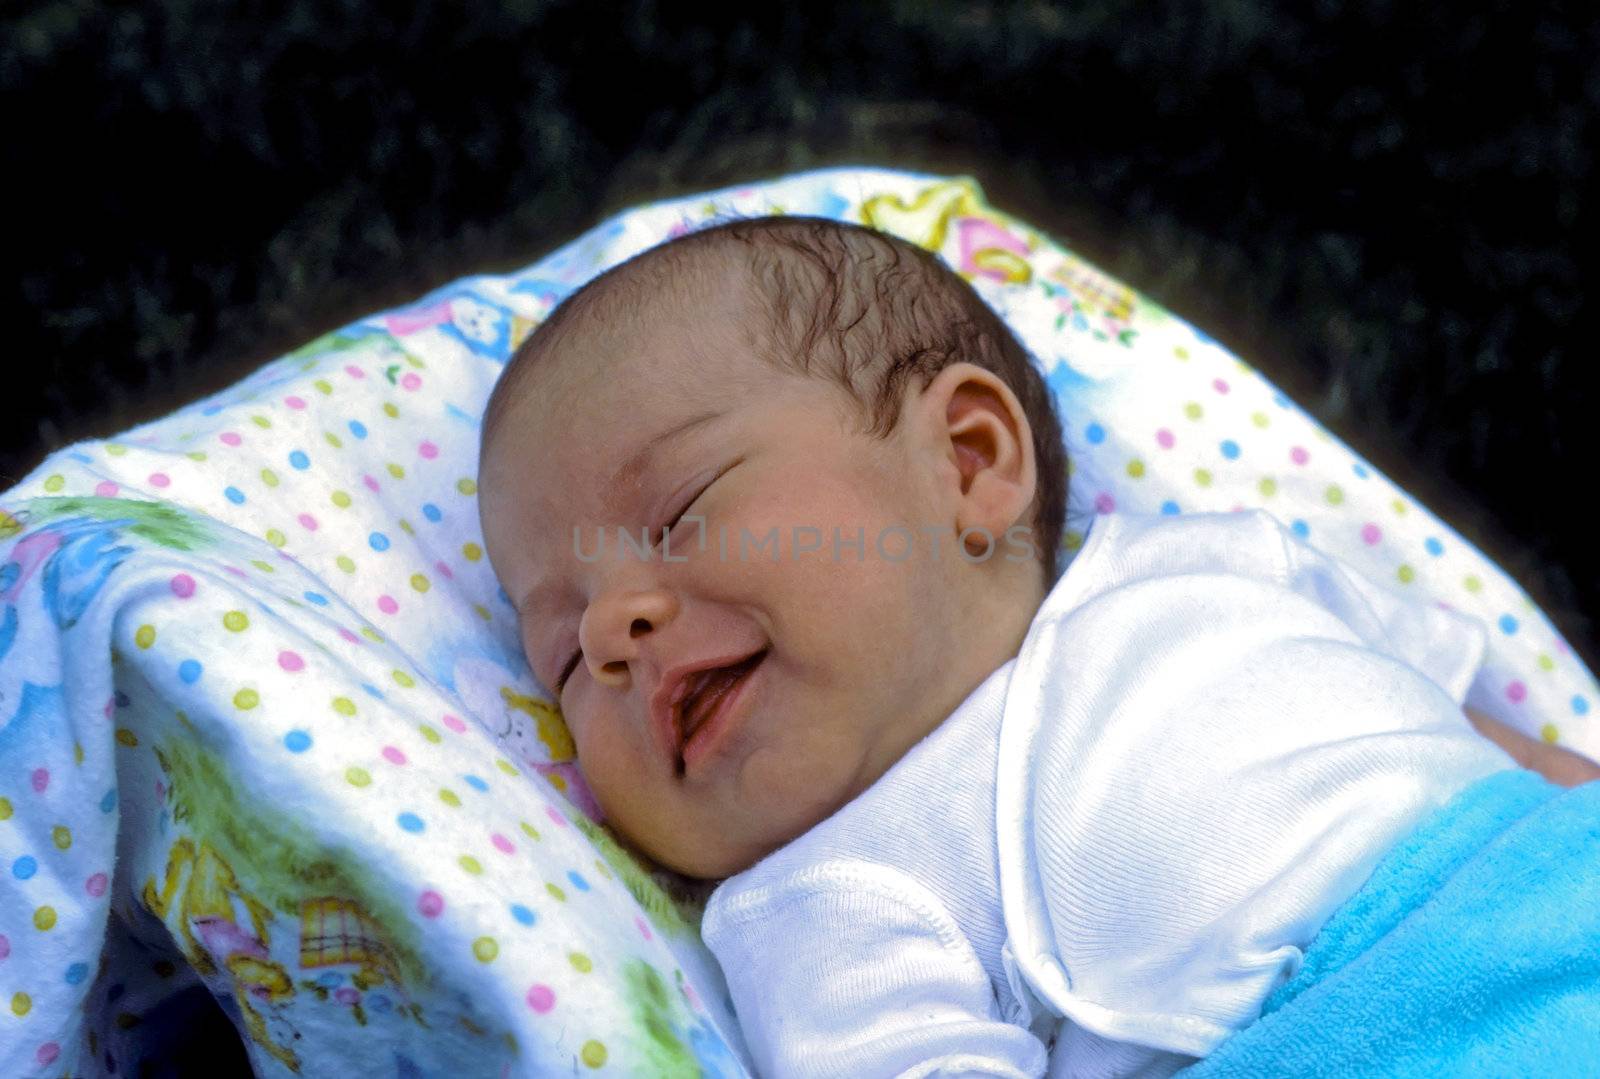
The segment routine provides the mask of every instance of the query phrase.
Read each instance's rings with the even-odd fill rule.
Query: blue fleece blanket
[[[1600,1076],[1600,781],[1566,791],[1527,771],[1497,773],[1465,791],[1386,857],[1364,888],[1332,918],[1307,951],[1303,968],[1268,1000],[1261,1019],[1184,1073],[1185,1079],[1273,1076]]]

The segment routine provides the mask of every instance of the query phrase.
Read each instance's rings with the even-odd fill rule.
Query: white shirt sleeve
[[[767,1079],[858,1077],[862,1079],[952,1079],[959,1076],[1043,1079],[1047,1064],[1046,1046],[1025,1028],[1003,1021],[992,986],[970,943],[933,892],[891,867],[842,859],[800,869],[766,885],[711,898],[702,921],[702,937],[721,965],[740,1024],[760,1075]]]

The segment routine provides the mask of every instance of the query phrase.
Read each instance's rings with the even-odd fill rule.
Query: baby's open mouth
[[[697,729],[714,714],[720,704],[765,657],[769,649],[764,648],[736,664],[698,672],[688,680],[687,690],[678,705],[675,726],[678,733],[679,768],[682,769],[682,749]]]

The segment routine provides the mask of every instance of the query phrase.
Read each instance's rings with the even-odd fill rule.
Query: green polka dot
[[[33,923],[36,929],[42,932],[48,931],[54,927],[57,921],[56,911],[51,906],[41,906],[33,913]]]
[[[399,526],[403,532],[409,535],[415,535],[415,531],[410,522],[406,519],[401,519],[399,522]]]
[[[493,938],[485,936],[478,938],[473,942],[472,949],[475,957],[481,962],[487,963],[492,961],[498,956],[498,945]]]
[[[238,709],[249,710],[255,708],[260,702],[260,695],[254,688],[243,688],[234,695],[233,702]]]
[[[362,635],[374,643],[383,643],[384,639],[381,635],[370,627],[363,626],[360,631]]]
[[[474,857],[470,855],[463,855],[459,860],[460,865],[467,873],[476,875],[482,873],[482,867],[480,862]]]
[[[1062,538],[1062,548],[1068,550],[1075,550],[1081,546],[1084,540],[1083,534],[1075,530],[1066,530]]]
[[[17,991],[11,999],[11,1009],[16,1016],[21,1017],[27,1015],[32,1005],[31,999],[27,993]]]
[[[504,773],[511,776],[516,776],[520,775],[518,769],[507,760],[503,758],[496,758],[495,763],[497,767]]]
[[[1405,503],[1399,499],[1394,499],[1391,504],[1393,511],[1398,515],[1404,515],[1407,511],[1407,507]]]
[[[1130,477],[1137,479],[1142,477],[1145,473],[1145,465],[1140,459],[1134,459],[1129,461],[1126,467],[1127,473]]]
[[[70,848],[72,844],[71,830],[65,826],[59,825],[52,828],[52,842],[59,849],[64,851]]]
[[[386,402],[383,406],[384,413],[391,419],[398,418],[399,411],[397,406],[390,402]]]
[[[137,737],[134,732],[127,728],[118,728],[115,733],[115,738],[118,743],[126,747],[132,748],[137,747],[139,743]]]
[[[1344,500],[1344,496],[1341,488],[1338,485],[1334,484],[1328,487],[1323,495],[1329,504],[1336,505],[1341,504]]]
[[[519,824],[520,829],[529,838],[535,840],[540,840],[540,834],[528,821],[521,821]]]
[[[1555,724],[1547,723],[1541,729],[1541,735],[1545,742],[1553,744],[1557,742],[1559,738],[1559,730]]]
[[[279,484],[279,479],[272,469],[263,468],[260,474],[261,479],[264,484],[271,488],[276,488]]]
[[[260,415],[254,415],[250,417],[252,422],[261,429],[268,429],[272,426],[271,422],[266,416]]]
[[[1190,354],[1186,348],[1179,346],[1174,349],[1174,356],[1180,361],[1186,361],[1190,358]]]
[[[337,713],[347,717],[352,717],[356,714],[357,710],[356,706],[350,698],[342,696],[333,698],[332,703],[332,707]]]
[[[1466,590],[1472,593],[1477,593],[1481,591],[1482,585],[1481,581],[1474,575],[1468,575],[1463,581],[1463,585]]]
[[[1210,471],[1202,468],[1195,470],[1193,478],[1195,483],[1199,486],[1206,487],[1210,485],[1213,477]]]
[[[185,455],[190,459],[197,462],[204,462],[207,458],[207,454],[202,451],[190,451]]]
[[[330,496],[330,501],[337,507],[342,509],[347,508],[351,505],[352,500],[349,494],[342,490],[334,490]]]
[[[462,552],[467,561],[476,563],[483,557],[483,550],[477,543],[469,542],[462,547]]]
[[[342,442],[336,435],[331,432],[325,432],[324,437],[326,442],[333,448],[338,449],[342,449]]]
[[[436,729],[426,724],[419,724],[419,730],[425,740],[433,744],[438,744],[442,741],[442,737]]]
[[[1540,654],[1538,657],[1538,664],[1540,668],[1546,671],[1554,670],[1554,663],[1551,657],[1547,654]],[[0,819],[4,819],[3,815],[0,815]]]
[[[283,547],[286,543],[286,537],[283,532],[275,528],[267,530],[265,537],[269,543],[276,547]]]
[[[43,487],[46,491],[52,493],[59,492],[64,487],[65,481],[64,477],[60,474],[53,474],[45,480]]]
[[[1203,409],[1197,402],[1190,402],[1185,405],[1184,410],[1186,417],[1192,420],[1199,420],[1203,415]]]
[[[588,973],[592,971],[593,967],[592,961],[586,954],[579,952],[573,952],[568,955],[569,961],[573,968],[581,973]]]
[[[1277,492],[1277,485],[1275,481],[1272,477],[1263,477],[1258,484],[1258,490],[1263,497],[1272,497]]]
[[[274,566],[263,560],[255,559],[250,561],[251,565],[258,570],[265,573],[273,573],[277,571]]]
[[[600,1068],[605,1064],[608,1058],[607,1050],[601,1042],[592,1039],[584,1043],[580,1051],[580,1058],[585,1065],[594,1068]]]
[[[1256,427],[1264,429],[1270,427],[1270,419],[1265,413],[1257,411],[1252,414],[1251,418],[1253,423]]]
[[[391,676],[396,683],[405,688],[411,688],[415,686],[415,680],[401,669],[396,669],[391,672]]]
[[[140,625],[135,634],[135,644],[142,649],[148,649],[156,641],[156,630],[151,624]]]
[[[426,593],[430,587],[430,583],[427,577],[420,573],[415,573],[410,579],[410,583],[412,588],[419,593]]]
[[[313,382],[313,386],[321,393],[325,395],[330,395],[333,391],[331,384],[326,379],[318,379]]]
[[[127,452],[126,447],[120,444],[107,442],[104,446],[105,450],[109,455],[118,457],[122,456]]]
[[[441,788],[438,794],[441,801],[445,804],[454,808],[459,808],[461,804],[461,800],[457,794],[448,788]]]
[[[477,486],[474,480],[470,478],[463,478],[457,481],[456,487],[461,494],[469,496],[475,494],[477,490]]]
[[[391,462],[386,465],[386,469],[391,476],[396,479],[403,479],[405,476],[405,470],[401,465]]]
[[[13,808],[11,802],[6,797],[0,797],[0,821],[9,820],[13,814]]]
[[[350,785],[359,788],[368,786],[371,782],[371,775],[363,768],[353,766],[348,768],[345,773],[345,778]]]
[[[338,568],[347,573],[354,573],[356,568],[354,561],[345,555],[340,555],[336,557],[335,562]]]
[[[1415,578],[1415,571],[1413,567],[1408,564],[1401,564],[1397,570],[1397,577],[1403,583],[1408,584],[1413,582]]]
[[[487,622],[492,620],[492,616],[488,609],[481,604],[473,604],[473,611],[483,620]]]
[[[546,891],[554,898],[559,901],[565,902],[566,896],[564,892],[560,887],[553,883],[546,883]]]
[[[241,632],[248,628],[249,622],[244,612],[237,610],[230,610],[223,615],[223,625],[229,630],[235,632]]]

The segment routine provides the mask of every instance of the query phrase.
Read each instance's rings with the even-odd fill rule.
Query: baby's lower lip
[[[711,714],[705,717],[683,745],[681,755],[685,772],[698,771],[709,763],[709,759],[728,743],[730,735],[740,727],[748,711],[751,683],[762,671],[768,650],[763,650],[756,658],[753,665],[718,700]]]

